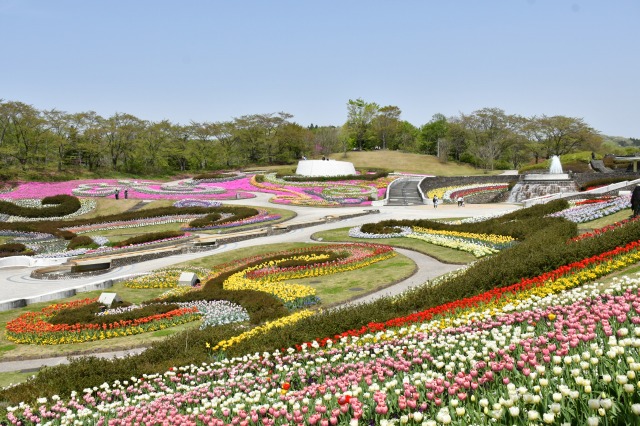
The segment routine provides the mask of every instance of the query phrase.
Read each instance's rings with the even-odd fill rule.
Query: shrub
[[[70,241],[67,246],[67,250],[73,250],[79,248],[95,248],[99,246],[94,242],[92,238],[88,236],[74,236]]]
[[[212,225],[219,220],[222,216],[221,214],[216,212],[217,213],[212,213],[202,218],[195,219],[189,223],[189,227],[200,228]]]
[[[114,245],[116,247],[122,247],[130,245],[139,244],[156,241],[164,239],[179,237],[184,235],[186,233],[179,231],[165,231],[163,232],[149,233],[140,235],[133,237],[127,239],[119,242]]]
[[[134,320],[138,318],[161,314],[180,308],[174,304],[156,304],[144,306],[138,309],[133,310],[117,314],[97,316],[96,314],[103,310],[103,305],[97,302],[71,309],[62,310],[54,316],[49,319],[50,324],[108,324],[123,321]],[[112,307],[123,307],[130,306],[130,303],[124,302]]]
[[[78,198],[70,195],[58,195],[42,198],[42,205],[51,207],[36,208],[19,206],[13,203],[5,201],[0,201],[0,213],[15,216],[29,218],[37,218],[60,217],[68,215],[77,211],[81,208],[81,204]]]

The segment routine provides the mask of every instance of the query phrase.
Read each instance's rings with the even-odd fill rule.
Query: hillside
[[[453,162],[441,163],[435,156],[401,152],[397,151],[362,151],[360,152],[348,151],[345,158],[344,153],[331,154],[330,158],[341,161],[348,161],[354,163],[356,168],[382,168],[398,172],[425,174],[429,174],[441,176],[460,176],[477,175],[486,174],[483,170],[474,168],[466,164],[457,164]],[[494,174],[499,174],[500,171],[488,172]]]

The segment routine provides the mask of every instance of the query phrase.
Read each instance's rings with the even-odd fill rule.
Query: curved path
[[[283,234],[257,238],[223,245],[211,251],[176,255],[115,268],[109,272],[96,277],[91,277],[61,280],[40,280],[29,277],[33,268],[0,268],[0,282],[2,286],[0,293],[0,302],[17,299],[44,295],[66,289],[76,289],[92,283],[134,275],[201,257],[211,256],[231,250],[265,244],[300,242],[313,242],[311,235],[317,232],[331,229],[354,226],[389,219],[432,219],[489,215],[516,210],[521,207],[513,204],[500,204],[468,205],[462,209],[454,205],[442,205],[437,208],[429,205],[364,207],[349,207],[336,209],[274,205],[268,202],[270,194],[258,193],[255,199],[229,201],[224,204],[233,204],[283,208],[295,211],[297,215],[295,221],[302,221],[322,218],[334,212],[346,213],[367,210],[379,210],[378,214],[371,214],[295,230]],[[414,275],[392,286],[350,302],[356,303],[369,301],[379,297],[398,294],[452,270],[459,269],[459,265],[444,264],[428,256],[405,249],[396,249],[402,254],[409,257],[417,264],[418,270]],[[36,369],[44,365],[56,365],[67,361],[67,356],[47,359],[0,362],[0,372]],[[102,354],[107,357],[124,355],[129,352],[115,352]]]

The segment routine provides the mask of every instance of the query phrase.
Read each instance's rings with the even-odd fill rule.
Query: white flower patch
[[[349,229],[349,236],[353,238],[379,239],[391,238],[404,237],[414,232],[411,227],[403,226],[399,226],[393,227],[401,232],[385,234],[376,234],[366,233],[361,231],[361,226],[357,226]]]
[[[96,208],[97,204],[95,200],[87,199],[80,199],[81,207],[75,212],[65,216],[57,217],[35,218],[28,218],[17,216],[9,216],[6,221],[9,222],[26,222],[63,220],[82,215],[88,213]],[[42,208],[51,207],[48,205],[43,205],[41,199],[19,199],[11,200],[5,199],[2,201],[7,201],[23,207],[38,208]]]

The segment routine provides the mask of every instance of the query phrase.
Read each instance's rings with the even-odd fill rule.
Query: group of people
[[[120,195],[120,190],[118,187],[115,191],[115,199],[118,200]],[[124,199],[128,199],[128,189],[125,189],[123,193],[124,197]]]
[[[437,195],[434,195],[432,200],[434,208],[437,208],[440,201]],[[458,207],[464,207],[464,200],[462,196],[459,196],[457,199],[457,203]]]

